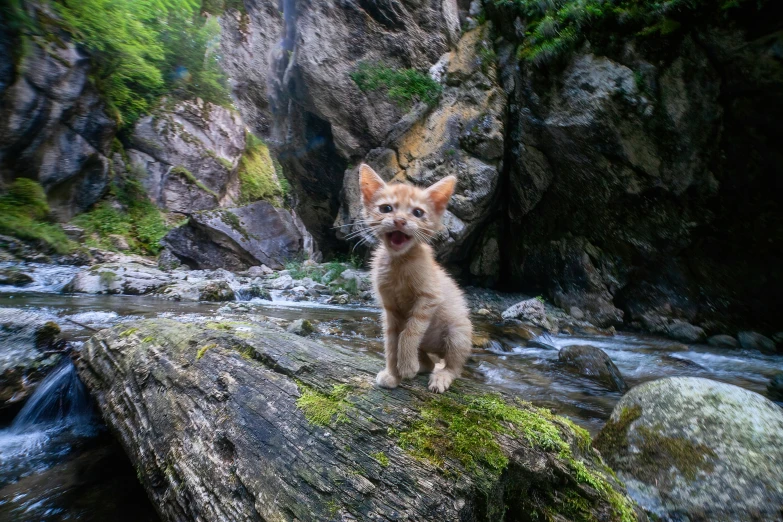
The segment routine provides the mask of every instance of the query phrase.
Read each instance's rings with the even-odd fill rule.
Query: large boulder
[[[628,388],[619,370],[609,356],[599,348],[587,345],[573,345],[560,348],[558,355],[558,359],[568,370],[595,381],[607,388],[614,391],[625,392]]]
[[[3,77],[0,81],[0,180],[5,184],[20,176],[36,180],[44,187],[52,210],[57,218],[64,221],[98,201],[108,189],[110,178],[110,162],[107,157],[116,128],[116,122],[108,116],[105,105],[98,91],[90,80],[90,57],[72,41],[69,36],[57,27],[56,15],[46,5],[27,3],[27,14],[34,24],[42,17],[49,22],[43,30],[52,38],[26,36],[24,44],[0,19],[0,40],[6,43],[8,52],[3,52]]]
[[[296,225],[290,212],[284,209],[276,208],[264,200],[243,207],[223,209],[196,213],[191,216],[188,223],[169,232],[162,242],[169,250],[191,268],[204,269],[222,268],[233,271],[240,271],[262,264],[275,269],[282,268],[286,262],[303,255],[303,237]]]
[[[445,395],[430,394],[424,377],[392,391],[373,386],[374,376],[383,363],[378,356],[320,342],[252,323],[185,324],[169,320],[147,320],[102,331],[84,345],[77,363],[79,374],[128,455],[154,505],[165,520],[365,520],[393,518],[413,521],[494,520],[504,518],[623,521],[643,520],[591,446],[588,434],[568,421],[523,402],[487,392],[483,387],[461,380]]]
[[[758,394],[735,386],[706,379],[677,377],[658,380],[635,387],[620,400],[595,443],[608,463],[625,483],[632,495],[643,508],[664,520],[712,521],[717,520],[780,520],[783,495],[783,409]]]
[[[130,138],[130,146],[127,151],[132,172],[140,177],[150,197],[163,209],[185,213],[215,208],[223,202],[228,203],[235,201],[239,195],[239,183],[236,173],[236,167],[245,148],[245,126],[238,114],[228,109],[198,99],[194,101],[181,101],[169,108],[167,102],[163,102],[153,114],[143,117],[136,123]]]
[[[59,337],[60,331],[58,325],[42,315],[16,308],[0,308],[0,414],[6,409],[15,407],[22,403],[39,382],[58,361],[65,346]]]

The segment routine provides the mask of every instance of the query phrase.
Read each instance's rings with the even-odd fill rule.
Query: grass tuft
[[[409,108],[414,102],[420,101],[432,106],[436,103],[442,91],[441,85],[426,74],[413,69],[402,69],[392,68],[380,63],[361,62],[350,76],[357,85],[363,92],[376,91],[384,91],[391,101],[403,109]]]
[[[41,185],[35,181],[23,178],[18,178],[9,186],[6,194],[0,197],[0,234],[8,235],[37,243],[42,248],[50,252],[61,254],[69,253],[77,246],[68,239],[60,226],[50,220],[49,215],[50,211],[44,191]]]

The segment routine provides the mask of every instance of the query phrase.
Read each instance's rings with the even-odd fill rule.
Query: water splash
[[[8,428],[0,431],[0,487],[17,481],[22,477],[41,472],[58,463],[76,447],[97,434],[100,429],[87,390],[79,380],[74,366],[67,357],[45,378]]]
[[[37,431],[55,426],[59,428],[79,428],[92,423],[94,413],[91,401],[85,386],[79,379],[73,364],[69,359],[65,358],[62,363],[51,372],[41,383],[11,424],[10,432],[16,434]]]
[[[69,265],[55,265],[39,263],[13,262],[8,262],[4,263],[0,263],[0,269],[13,269],[30,276],[34,281],[21,287],[17,287],[9,285],[0,285],[0,293],[5,294],[17,294],[21,292],[28,293],[57,293],[61,292],[65,285],[71,281],[81,267]]]

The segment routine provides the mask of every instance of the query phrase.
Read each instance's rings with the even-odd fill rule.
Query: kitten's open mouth
[[[395,231],[386,234],[390,244],[394,249],[398,249],[405,245],[412,238],[400,231]]]

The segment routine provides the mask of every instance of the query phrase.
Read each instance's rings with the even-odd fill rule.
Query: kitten
[[[441,228],[441,219],[456,184],[456,177],[448,176],[425,190],[401,183],[386,184],[372,168],[362,163],[360,167],[360,187],[366,222],[380,241],[372,262],[372,278],[375,291],[382,307],[385,342],[386,368],[377,375],[376,381],[379,386],[393,389],[404,379],[431,372],[428,388],[434,392],[443,393],[461,372],[463,365],[471,351],[472,328],[463,294],[456,284],[436,262],[429,242],[435,232]],[[430,354],[445,360],[445,367],[436,369]]]

